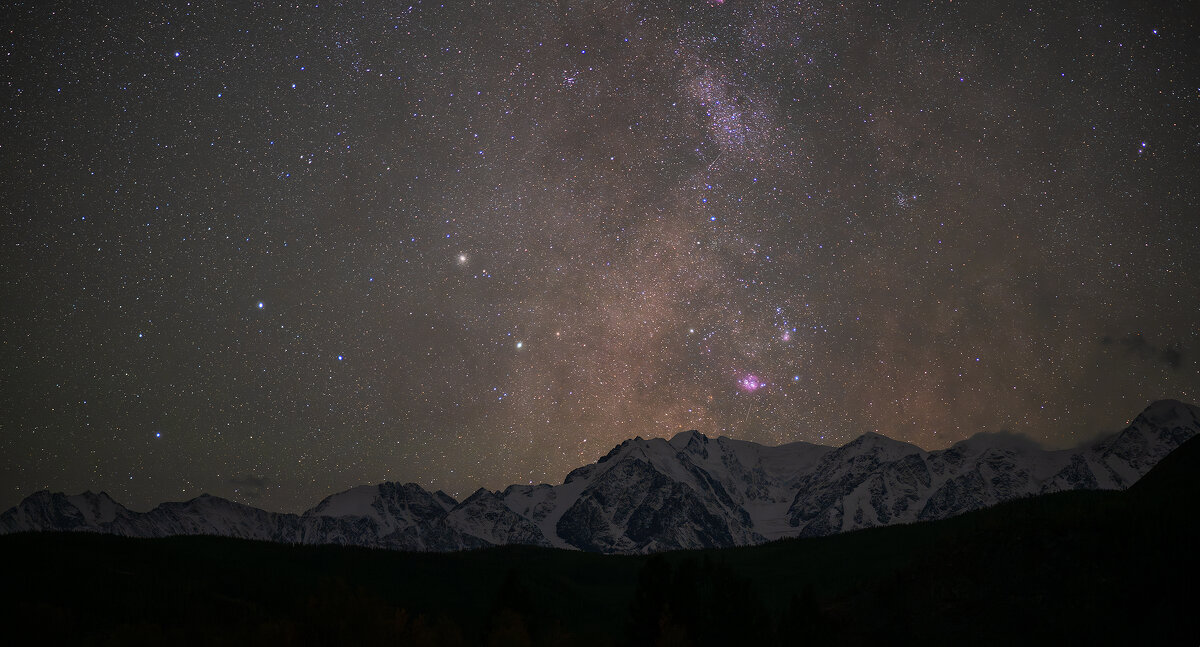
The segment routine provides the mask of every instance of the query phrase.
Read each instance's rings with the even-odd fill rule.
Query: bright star
[[[260,309],[264,309],[265,306],[264,302],[260,301],[257,304],[257,308]]]

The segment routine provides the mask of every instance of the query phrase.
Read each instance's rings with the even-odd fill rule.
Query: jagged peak
[[[69,495],[64,492],[53,492],[48,489],[42,489],[34,492],[22,499],[22,503],[27,502],[33,502],[58,499],[70,502],[73,499],[81,498],[93,502],[97,500],[110,502],[115,504],[117,503],[107,492],[103,491],[96,493],[90,490],[86,490],[76,495]]]
[[[531,492],[539,490],[552,488],[554,486],[544,483],[537,484],[512,484],[506,487],[500,494],[503,497],[508,497],[511,493]]]
[[[305,515],[314,515],[336,517],[368,514],[364,507],[369,507],[378,496],[379,488],[375,485],[359,485],[327,496],[310,509],[304,512]]]
[[[408,496],[415,494],[422,495],[430,495],[429,491],[419,484],[414,482],[398,482],[389,481],[378,484],[378,488],[381,493],[387,492],[392,493],[398,492]]]
[[[1034,439],[1024,434],[1006,430],[986,432],[979,432],[968,438],[958,441],[951,446],[952,449],[973,453],[985,451],[989,449],[997,449],[1023,451],[1047,451],[1044,447]]]
[[[1165,426],[1180,422],[1186,423],[1200,419],[1200,410],[1194,405],[1173,399],[1163,399],[1150,403],[1135,420],[1135,424],[1139,420],[1147,422],[1156,426]]]
[[[303,514],[334,517],[351,516],[370,516],[374,505],[382,499],[389,501],[411,502],[415,499],[421,501],[431,498],[438,500],[435,496],[418,483],[408,482],[385,481],[377,484],[366,484],[353,487],[327,496]]]
[[[925,450],[916,445],[891,438],[873,431],[869,431],[843,446],[841,449],[878,449],[897,450],[912,453],[924,453]]]
[[[499,495],[484,487],[480,487],[460,503],[459,507],[465,506],[481,500],[490,499],[499,499]]]
[[[1195,405],[1171,398],[1166,398],[1154,401],[1149,404],[1144,411],[1184,408],[1187,409],[1196,409]]]
[[[689,445],[694,442],[702,444],[706,444],[709,440],[707,436],[697,430],[689,430],[677,434],[671,438],[668,442],[676,451],[681,451]]]
[[[444,491],[440,489],[433,493],[433,498],[446,510],[450,510],[459,504],[458,500]]]
[[[251,508],[258,509],[253,506],[214,495],[204,493],[186,503],[201,502],[207,505],[214,505],[218,506],[225,505],[243,508]]]
[[[105,492],[95,493],[89,490],[87,490],[77,495],[71,496],[66,496],[67,500],[77,505],[80,501],[85,502],[90,505],[105,505],[110,504],[120,506],[112,497]]]
[[[101,491],[93,496],[98,498],[116,503],[115,499],[112,498],[110,494],[105,491]],[[90,491],[84,493],[85,495],[90,493]]]
[[[653,462],[656,458],[673,457],[678,450],[672,446],[670,441],[662,438],[643,439],[640,435],[636,437],[623,441],[594,463],[579,467],[569,472],[565,479],[563,484],[569,484],[580,478],[590,478],[605,471],[611,467],[610,462],[630,456],[636,457]],[[686,432],[677,436],[686,436]]]
[[[604,458],[609,458],[625,448],[636,442],[641,442],[642,438],[639,436],[632,439],[627,439],[612,448]]]
[[[249,509],[269,514],[274,514],[253,506],[206,493],[201,494],[185,501],[163,502],[153,509],[174,510],[185,509],[190,507],[199,506],[204,506],[209,508],[218,507],[231,507],[241,509]]]

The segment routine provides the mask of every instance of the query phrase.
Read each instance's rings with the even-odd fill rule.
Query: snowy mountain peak
[[[1200,408],[1172,399],[1164,399],[1152,403],[1135,419],[1134,424],[1142,421],[1156,427],[1195,424],[1200,418]]]
[[[383,482],[375,485],[361,485],[329,496],[303,514],[307,516],[344,517],[378,517],[388,509],[403,508],[415,505],[420,506],[437,505],[447,510],[457,504],[453,499],[444,493],[439,496],[428,492],[416,483]]]
[[[678,433],[667,442],[677,451],[683,451],[693,445],[698,447],[707,444],[710,439],[702,433],[696,430],[691,430]]]
[[[68,501],[77,508],[89,526],[93,525],[112,522],[122,514],[128,512],[124,507],[119,505],[105,493],[95,494],[88,491],[80,495],[67,497]]]
[[[1087,446],[1050,452],[1025,436],[1009,433],[981,433],[943,450],[930,451],[871,432],[837,448],[798,442],[774,447],[723,437],[711,439],[696,430],[645,440],[640,437],[624,441],[594,463],[573,470],[561,485],[513,485],[498,493],[481,487],[460,503],[442,491],[431,493],[415,483],[363,485],[330,495],[302,515],[274,513],[206,494],[185,502],[161,504],[147,513],[129,511],[105,494],[34,492],[17,506],[0,514],[0,532],[52,530],[103,532],[137,537],[200,534],[317,544],[341,544],[424,551],[462,550],[501,544],[523,544],[622,553],[753,544],[786,537],[824,535],[861,528],[944,518],[1019,497],[1065,490],[1129,487],[1174,449],[1200,433],[1200,410],[1191,405],[1168,399],[1153,403],[1120,432]]]
[[[450,495],[441,490],[438,490],[432,494],[436,502],[446,510],[450,510],[458,504],[458,501]]]
[[[1022,452],[1031,452],[1044,451],[1043,447],[1033,439],[1025,435],[1007,431],[999,431],[995,432],[980,432],[969,438],[957,442],[951,446],[967,455],[974,455],[990,449],[998,449]]]
[[[371,514],[372,506],[379,497],[379,488],[375,485],[362,485],[328,496],[305,514],[330,517],[365,516]]]
[[[845,455],[852,455],[869,454],[881,458],[887,458],[896,459],[911,454],[924,454],[926,451],[915,445],[893,439],[875,432],[867,432],[846,445],[834,451]]]
[[[481,499],[498,498],[499,495],[485,488],[480,487],[460,503],[458,507],[472,503]]]
[[[181,503],[161,503],[159,507],[168,506],[174,506],[198,508],[222,508],[257,509],[248,505],[206,493],[203,493],[192,499]]]

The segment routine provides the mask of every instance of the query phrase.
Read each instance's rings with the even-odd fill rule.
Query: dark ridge
[[[0,550],[9,557],[5,579],[21,585],[0,587],[0,619],[12,635],[37,635],[43,644],[420,644],[635,645],[644,644],[719,645],[741,636],[755,645],[828,644],[1197,644],[1200,633],[1192,619],[1198,597],[1200,531],[1192,494],[1200,487],[1200,440],[1182,445],[1130,491],[1072,491],[1027,498],[943,520],[741,548],[661,553],[655,556],[615,556],[521,546],[452,553],[417,553],[335,546],[302,546],[203,536],[137,539],[86,533],[28,533],[0,536]]]
[[[1181,505],[1194,506],[1200,485],[1200,436],[1196,436],[1186,441],[1162,459],[1154,467],[1128,489],[1132,495],[1139,496],[1177,497]]]

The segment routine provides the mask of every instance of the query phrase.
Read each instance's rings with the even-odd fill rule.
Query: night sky
[[[562,2],[320,2],[277,8],[271,3],[9,2],[2,10],[3,309],[0,366],[0,508],[39,489],[104,491],[134,508],[211,493],[272,510],[297,511],[353,484],[410,480],[463,498],[477,488],[560,480],[630,436],[667,437],[686,429],[773,444],[800,440],[840,445],[870,430],[936,450],[980,431],[1013,430],[1062,447],[1117,429],[1155,398],[1200,399],[1200,30],[1183,3],[888,3],[748,1]]]

